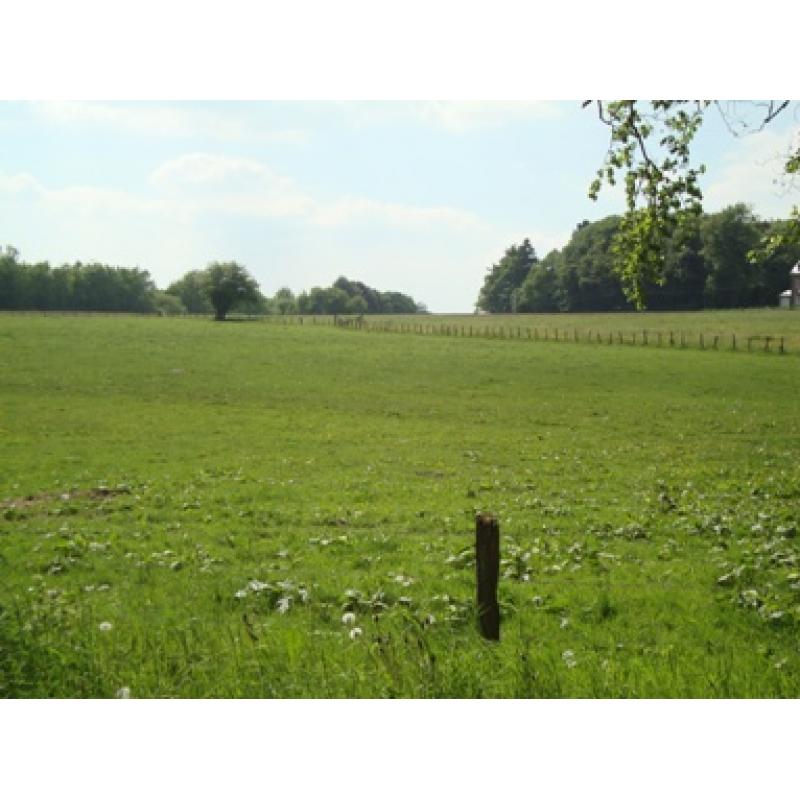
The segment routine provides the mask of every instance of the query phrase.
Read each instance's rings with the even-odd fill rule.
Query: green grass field
[[[552,342],[365,333],[321,325],[219,324],[197,319],[1,315],[0,328],[0,696],[11,697],[579,697],[796,697],[800,692],[800,544],[797,537],[800,482],[797,360],[790,355],[649,347],[558,346]],[[502,641],[488,644],[475,632],[474,515],[480,509],[500,518]],[[798,336],[800,315],[776,312],[725,312],[726,329],[759,335],[769,319],[776,335]],[[692,316],[695,325],[719,326],[713,314]],[[605,316],[614,331],[624,318]]]
[[[396,332],[401,329],[412,332],[416,329],[426,334],[481,338],[513,338],[585,343],[699,349],[779,351],[782,343],[784,353],[800,355],[800,314],[777,308],[688,312],[529,314],[501,314],[497,315],[451,314],[364,317],[365,327],[388,327]],[[279,325],[300,324],[301,317],[270,317],[265,322]],[[332,324],[333,317],[304,317],[303,324]]]

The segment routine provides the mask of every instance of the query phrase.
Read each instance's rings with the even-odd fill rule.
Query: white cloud
[[[790,135],[765,130],[759,133],[736,139],[734,144],[725,156],[722,168],[704,190],[704,206],[707,211],[714,212],[734,203],[745,202],[753,206],[756,213],[767,218],[785,217],[798,200],[797,193],[788,192],[778,183],[789,146],[798,147],[798,134]]]
[[[277,174],[266,165],[256,160],[205,153],[191,153],[163,163],[150,175],[150,183],[160,191],[162,199],[197,212],[212,210],[217,212],[264,217],[295,217],[310,224],[330,228],[352,225],[377,224],[399,227],[441,225],[461,230],[480,227],[483,223],[477,215],[467,211],[446,206],[420,206],[396,203],[345,194],[333,200],[316,199],[291,179]]]
[[[555,119],[563,113],[557,104],[546,101],[513,102],[509,101],[422,101],[418,102],[366,102],[342,104],[355,124],[396,124],[404,121],[445,130],[452,133],[463,133],[474,130],[499,127],[527,120]]]
[[[67,125],[103,125],[149,135],[180,138],[205,137],[226,141],[242,140],[247,139],[272,142],[301,143],[307,139],[308,133],[298,129],[271,129],[267,126],[255,125],[251,120],[228,109],[223,113],[210,110],[178,105],[163,106],[144,103],[54,102],[32,102],[31,107],[35,114],[52,123]]]
[[[204,153],[191,153],[164,163],[151,174],[150,181],[164,200],[198,212],[211,210],[224,213],[266,217],[307,216],[314,211],[315,201],[299,189],[293,180],[276,174],[266,165],[256,160]]]
[[[473,261],[485,249],[476,244],[498,235],[494,228],[469,211],[445,206],[418,206],[350,195],[328,199],[312,195],[291,179],[254,160],[207,153],[191,153],[163,163],[151,173],[148,188],[139,193],[94,186],[50,187],[28,174],[0,174],[0,234],[20,249],[25,260],[94,261],[149,269],[160,285],[166,285],[184,272],[216,258],[241,258],[259,274],[258,266],[276,246],[287,260],[282,266],[265,269],[267,278],[306,289],[320,271],[349,272],[353,264],[376,261],[386,273],[378,285],[402,276],[407,292],[414,288],[407,283],[421,278],[423,290],[434,277],[429,267],[419,267],[434,258],[437,268],[457,272],[466,252]],[[275,227],[280,221],[292,222],[292,228]],[[441,248],[436,256],[426,256],[431,247]],[[455,236],[458,246],[444,245]],[[270,241],[279,230],[278,245]]]
[[[345,196],[329,204],[317,204],[312,218],[317,224],[334,227],[351,223],[382,223],[400,227],[437,224],[458,229],[475,228],[484,225],[478,216],[470,212],[446,206],[423,207],[384,202],[350,196]]]

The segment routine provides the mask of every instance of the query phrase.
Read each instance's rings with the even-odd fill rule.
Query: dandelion
[[[562,658],[568,668],[574,668],[577,664],[574,654],[573,650],[566,650],[562,652]]]
[[[353,627],[349,633],[350,639],[354,641],[358,638],[363,635],[363,630],[359,627]]]
[[[355,614],[351,612],[347,612],[343,614],[341,620],[344,625],[352,626],[355,624],[356,618]]]
[[[111,622],[107,621],[103,621],[98,625],[100,632],[107,632],[112,630],[113,626]]]
[[[116,699],[130,699],[131,695],[130,687],[124,686],[118,689],[115,695]]]

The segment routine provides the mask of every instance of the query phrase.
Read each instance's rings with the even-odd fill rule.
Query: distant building
[[[794,266],[790,273],[790,288],[780,293],[779,298],[779,306],[783,308],[790,308],[795,309],[800,307],[800,260]]]

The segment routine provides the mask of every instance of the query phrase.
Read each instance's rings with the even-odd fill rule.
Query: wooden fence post
[[[497,593],[499,578],[500,553],[499,546],[499,523],[491,514],[483,513],[476,516],[476,557],[477,603],[480,633],[484,638],[495,641],[500,640],[500,620]]]

